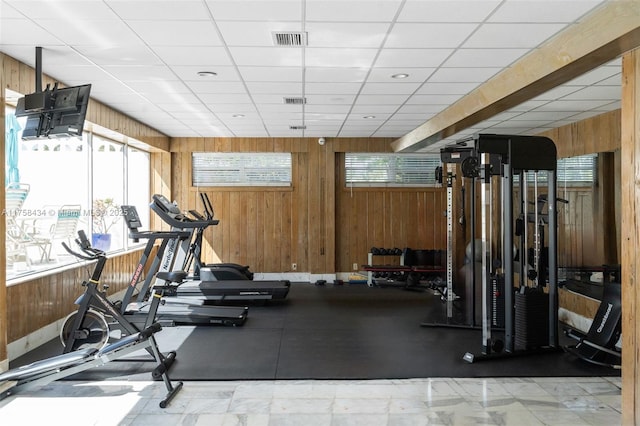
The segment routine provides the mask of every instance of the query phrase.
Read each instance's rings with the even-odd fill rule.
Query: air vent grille
[[[292,130],[304,130],[306,129],[306,125],[292,125],[288,127]]]
[[[275,45],[278,46],[294,47],[299,46],[307,46],[307,32],[273,32],[273,40]]]
[[[283,99],[285,104],[289,104],[296,105],[304,104],[308,103],[305,97],[284,97]]]

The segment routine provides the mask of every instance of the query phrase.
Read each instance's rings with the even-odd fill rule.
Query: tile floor
[[[261,381],[187,382],[168,408],[160,409],[158,404],[165,391],[163,382],[121,381],[85,382],[56,382],[32,392],[14,395],[0,402],[0,425],[204,425],[208,426],[223,425],[263,426],[282,425],[308,426],[323,425],[392,425],[397,426],[426,425],[618,425],[621,421],[621,378],[603,377],[571,378],[551,378],[427,379],[352,381]]]

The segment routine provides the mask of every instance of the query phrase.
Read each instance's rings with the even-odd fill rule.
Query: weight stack
[[[515,293],[515,350],[525,350],[548,346],[549,344],[549,319],[548,310],[549,298],[548,294],[541,291],[527,291],[524,293]]]
[[[491,277],[490,283],[492,292],[491,309],[491,326],[499,328],[505,328],[505,299],[504,295],[505,285],[504,275],[497,275]]]

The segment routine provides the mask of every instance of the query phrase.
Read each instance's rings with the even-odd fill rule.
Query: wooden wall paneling
[[[293,173],[292,178],[293,180],[292,185],[294,201],[293,200],[292,229],[293,233],[292,238],[294,251],[292,261],[296,262],[298,267],[298,271],[305,272],[309,270],[308,255],[308,212],[306,208],[308,192],[308,154],[296,151],[292,153]],[[291,150],[297,150],[300,143],[298,139],[292,141]]]
[[[336,228],[335,219],[335,212],[336,196],[335,185],[336,177],[335,154],[333,150],[333,145],[329,143],[326,146],[324,164],[324,173],[325,177],[324,188],[324,196],[322,208],[324,209],[324,250],[325,254],[324,261],[324,270],[327,274],[336,272],[336,267],[335,263],[336,255],[336,245],[335,232]]]
[[[254,260],[257,256],[258,247],[257,246],[256,234],[258,233],[257,220],[258,210],[256,192],[249,192],[245,194],[246,200],[245,232],[245,239],[240,258],[244,260],[240,263],[250,266],[252,270],[255,270],[253,264]]]
[[[638,289],[638,278],[640,274],[640,236],[638,219],[640,206],[640,50],[636,49],[623,55],[622,62],[621,171],[621,224],[625,231],[621,240],[622,288],[622,412],[621,424],[636,425],[640,422],[640,382],[638,378],[640,367],[640,328],[637,321],[640,316],[640,293]]]
[[[266,224],[269,220],[266,208],[265,209],[266,203],[265,197],[266,193],[260,191],[256,196],[257,205],[259,210],[256,219],[256,227],[258,231],[255,236],[257,250],[255,271],[267,271],[266,266],[266,259],[270,257],[270,253],[267,249],[265,243],[266,240],[265,235],[265,228]]]

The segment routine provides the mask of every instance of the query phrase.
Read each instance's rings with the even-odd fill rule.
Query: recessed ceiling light
[[[391,76],[391,78],[398,79],[403,79],[409,77],[409,74],[405,73],[399,73]]]
[[[364,119],[372,119],[377,117],[374,115],[366,115],[368,116],[363,116]]]
[[[212,71],[201,71],[197,72],[197,75],[201,77],[213,77],[217,76],[217,73]]]
[[[233,114],[232,117],[235,118],[243,118],[246,116],[243,114]]]

